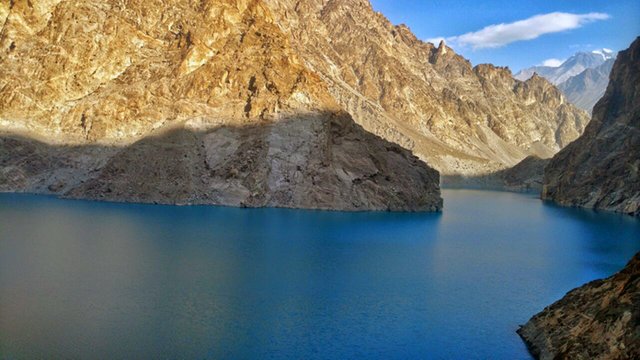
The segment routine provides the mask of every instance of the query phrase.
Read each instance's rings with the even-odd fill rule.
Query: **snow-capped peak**
[[[593,54],[601,55],[605,61],[606,60],[613,58],[614,51],[610,49],[606,48],[602,48],[602,49],[592,51]]]

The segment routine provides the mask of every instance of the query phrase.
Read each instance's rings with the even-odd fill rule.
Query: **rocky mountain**
[[[260,1],[58,1],[2,2],[3,26],[0,41],[0,126],[5,134],[0,145],[0,190],[57,193],[64,196],[108,200],[189,204],[208,203],[241,206],[274,206],[353,210],[440,210],[439,174],[405,150],[362,129],[335,102],[324,81],[304,65],[274,21],[269,9]]]
[[[636,359],[640,357],[640,252],[627,265],[624,269],[607,279],[594,281],[571,291],[563,298],[536,315],[518,330],[519,335],[524,339],[533,355],[540,359]]]
[[[513,76],[522,81],[529,79],[535,73],[545,78],[555,85],[559,85],[571,78],[579,74],[588,69],[593,69],[603,64],[608,60],[615,59],[615,53],[608,49],[604,49],[591,52],[578,52],[566,60],[560,65],[556,67],[550,66],[536,66],[521,70]]]
[[[565,61],[559,67],[543,66],[537,66],[522,70],[513,76],[517,79],[525,81],[536,74],[546,79],[558,87],[562,93],[566,96],[567,100],[578,107],[590,113],[594,105],[603,95],[606,89],[609,79],[610,72],[616,57],[616,53],[608,49],[603,49],[590,52],[581,52],[577,53]]]
[[[558,86],[570,102],[582,109],[591,113],[593,107],[604,94],[609,82],[609,78],[615,59],[608,59],[602,64],[594,68],[589,68],[577,75],[569,78]]]
[[[578,206],[615,211],[637,216],[640,214],[640,38],[637,38],[628,50],[620,52],[611,72],[611,79],[604,96],[594,107],[593,118],[582,136],[557,154],[545,169],[542,198],[570,206]]]
[[[406,26],[394,26],[381,14],[374,12],[367,0],[230,0],[112,1],[47,0],[35,2],[13,1],[0,3],[0,128],[12,148],[17,142],[61,166],[54,179],[32,167],[31,151],[2,152],[4,190],[53,192],[65,196],[144,201],[314,207],[311,188],[319,184],[312,178],[319,173],[325,187],[347,195],[339,208],[388,208],[380,202],[369,204],[365,199],[392,195],[405,204],[389,206],[394,209],[439,208],[437,174],[391,142],[410,150],[432,167],[449,174],[482,174],[510,167],[529,155],[549,157],[579,136],[588,122],[588,114],[573,107],[553,85],[537,76],[523,82],[514,79],[509,69],[485,65],[473,66],[443,43],[437,46],[419,41]],[[327,196],[316,207],[333,207]],[[279,195],[283,189],[296,195],[286,199]],[[296,142],[297,132],[306,142]],[[369,153],[368,161],[357,157]]]
[[[438,46],[418,40],[405,25],[393,26],[382,14],[374,12],[367,0],[337,0],[325,1],[303,0],[265,0],[279,18],[278,24],[289,37],[306,65],[326,81],[333,96],[364,128],[407,148],[444,174],[473,175],[489,173],[514,165],[529,155],[549,157],[577,137],[588,121],[588,115],[572,106],[553,85],[538,76],[525,82],[514,80],[509,69],[483,64],[474,67],[442,42]]]

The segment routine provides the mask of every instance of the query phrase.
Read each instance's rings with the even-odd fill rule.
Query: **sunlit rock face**
[[[132,141],[164,126],[186,121],[208,124],[246,124],[268,119],[287,109],[336,108],[320,78],[306,69],[288,45],[287,39],[274,23],[268,9],[261,2],[241,1],[68,1],[35,2],[19,1],[1,5],[6,16],[2,39],[0,107],[3,127],[30,131],[54,141],[111,143]]]
[[[334,0],[330,1],[298,0],[264,0],[278,19],[277,24],[290,39],[292,45],[308,67],[323,78],[336,101],[366,129],[410,149],[444,174],[480,174],[513,166],[530,154],[547,159],[580,135],[588,122],[588,114],[569,104],[555,87],[538,76],[523,82],[514,79],[509,69],[487,65],[473,66],[443,43],[437,46],[418,40],[405,25],[394,26],[381,14],[374,11],[367,0]]]
[[[383,139],[409,149],[423,161],[445,174],[483,174],[513,166],[530,154],[548,158],[579,135],[588,121],[587,114],[568,104],[556,88],[538,76],[523,82],[514,80],[509,69],[485,65],[473,66],[443,43],[436,46],[418,40],[406,26],[393,26],[380,14],[373,11],[368,1],[206,0],[199,1],[171,0],[82,1],[68,0],[32,1],[17,0],[0,2],[0,131],[23,138],[32,138],[54,145],[100,145],[100,150],[75,161],[86,180],[99,175],[115,149],[127,147],[146,138],[177,129],[186,129],[200,134],[224,127],[269,126],[308,115],[329,127],[328,114],[353,121],[377,136],[368,141],[379,142]],[[403,155],[408,174],[416,166],[427,167]],[[434,205],[440,200],[437,191],[433,190]],[[78,189],[73,196],[84,196]]]
[[[640,355],[640,252],[627,265],[624,269],[607,279],[593,281],[569,292],[565,297],[546,308],[521,327],[518,332],[536,358],[543,359],[637,359]]]
[[[542,195],[544,199],[552,200],[564,205],[585,207],[615,211],[637,216],[640,214],[640,37],[634,41],[629,49],[619,53],[611,73],[611,79],[604,96],[594,107],[592,120],[583,135],[556,155],[545,169],[544,182]]]
[[[223,1],[62,1],[3,1],[0,5],[1,30],[0,44],[0,129],[4,134],[0,143],[0,190],[51,193],[77,198],[180,204],[219,204],[239,206],[272,206],[351,210],[440,210],[439,173],[402,148],[360,128],[334,98],[322,77],[306,66],[279,27],[270,8],[260,1],[227,0]]]

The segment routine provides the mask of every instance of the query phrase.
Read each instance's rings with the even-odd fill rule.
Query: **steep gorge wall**
[[[542,197],[568,206],[577,206],[615,211],[636,216],[640,215],[640,37],[627,50],[620,52],[611,72],[611,79],[604,96],[594,107],[593,118],[583,135],[556,155],[545,169]]]

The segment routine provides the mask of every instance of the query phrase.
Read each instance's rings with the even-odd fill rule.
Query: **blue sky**
[[[509,67],[515,72],[523,68],[541,64],[550,59],[564,60],[578,51],[590,51],[602,48],[608,48],[617,51],[625,49],[640,33],[640,0],[569,0],[561,1],[539,0],[533,1],[499,0],[484,1],[472,0],[452,0],[448,1],[434,0],[371,0],[374,9],[381,12],[394,24],[406,23],[420,39],[426,40],[444,37],[457,52],[471,60],[473,64],[486,63]]]

